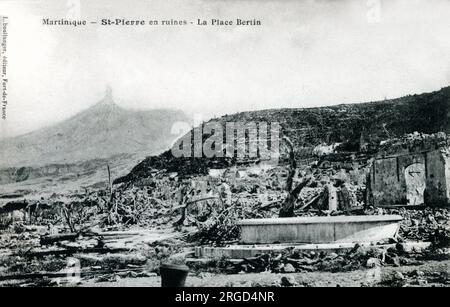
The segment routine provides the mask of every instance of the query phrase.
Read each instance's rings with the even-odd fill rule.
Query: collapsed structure
[[[436,206],[445,206],[450,204],[450,147],[445,134],[423,135],[417,133],[407,136],[401,140],[393,140],[385,144],[384,147],[374,159],[368,182],[368,187],[371,197],[370,201],[374,206],[397,205],[415,206],[419,205]]]
[[[42,271],[26,273],[37,257],[53,266],[56,258],[62,268],[70,255],[78,259],[84,267],[83,275],[101,278],[119,276],[146,277],[158,275],[160,262],[181,261],[197,272],[213,269],[220,273],[264,272],[285,273],[320,271],[336,272],[383,266],[411,265],[417,260],[448,259],[450,243],[450,211],[446,208],[431,207],[450,204],[450,173],[447,111],[433,112],[442,104],[448,105],[450,92],[449,88],[437,93],[407,97],[398,101],[302,110],[271,110],[243,113],[222,117],[219,122],[226,127],[226,122],[280,122],[284,141],[280,147],[279,164],[266,166],[261,158],[236,159],[224,156],[210,158],[203,154],[177,157],[169,150],[157,156],[150,156],[134,167],[128,175],[113,180],[108,166],[107,181],[69,194],[57,193],[45,199],[34,200],[20,193],[0,196],[0,238],[0,253],[7,251],[0,263],[0,280],[25,280],[45,276],[59,276],[67,273]],[[249,131],[236,134],[236,144],[253,144]],[[201,149],[212,133],[206,133],[202,124],[202,133],[197,140]],[[195,131],[186,138],[190,143],[196,140]],[[424,204],[428,207],[423,210],[406,210]],[[401,204],[401,208],[374,208]],[[449,284],[447,274],[441,283]],[[410,133],[416,130],[433,134]]]

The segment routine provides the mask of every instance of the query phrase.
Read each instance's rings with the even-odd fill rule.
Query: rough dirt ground
[[[259,274],[244,274],[230,275],[202,273],[197,276],[188,276],[185,286],[192,287],[221,287],[230,286],[239,287],[272,286],[277,284],[283,276],[293,276],[300,286],[321,287],[360,287],[368,282],[369,269],[347,272],[332,273],[324,272],[318,272],[286,274],[261,273]],[[381,278],[399,272],[406,275],[416,271],[421,271],[426,275],[437,272],[447,274],[450,272],[450,260],[445,261],[431,261],[419,266],[389,267],[381,268]],[[90,280],[82,283],[80,287],[159,287],[161,282],[160,277],[155,275],[155,277],[137,278],[126,278],[120,279],[114,282],[97,282]],[[427,283],[418,285],[409,285],[412,286],[430,287],[437,286],[450,286],[446,285],[434,283],[429,279]],[[369,286],[381,286],[373,283]]]

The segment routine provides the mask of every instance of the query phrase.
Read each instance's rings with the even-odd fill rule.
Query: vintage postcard
[[[447,287],[450,283],[450,0],[260,0],[0,0],[0,110],[0,287],[184,287],[174,292],[154,292],[168,301],[192,303],[249,302],[280,303],[290,292],[279,292],[282,287]]]

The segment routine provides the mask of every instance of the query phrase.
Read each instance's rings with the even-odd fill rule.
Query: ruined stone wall
[[[447,205],[450,205],[450,155],[446,155],[444,156],[445,166],[446,186],[447,194]]]
[[[381,159],[374,161],[370,179],[371,181],[371,188],[373,196],[374,206],[381,206],[398,202],[401,202],[400,195],[402,190],[407,188],[402,186],[397,177],[397,158],[388,158],[386,159]]]
[[[429,205],[441,205],[444,203],[446,203],[449,198],[447,185],[448,185],[447,173],[448,166],[443,155],[440,150],[437,150],[426,153],[427,160],[426,168],[427,186],[427,193],[428,201]]]
[[[416,180],[408,183],[409,185],[416,184],[418,190],[425,188],[424,193],[425,201],[430,205],[440,205],[449,203],[450,195],[450,157],[442,154],[442,150],[435,150],[430,152],[422,153],[401,155],[384,158],[380,158],[374,161],[370,176],[370,184],[374,206],[380,206],[400,204],[408,204],[407,186],[407,175]],[[406,174],[405,170],[413,164],[422,165],[425,173],[418,173]],[[420,179],[414,178],[419,175]]]

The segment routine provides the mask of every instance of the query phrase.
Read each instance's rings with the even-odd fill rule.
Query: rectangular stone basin
[[[347,216],[325,217],[305,217],[287,218],[257,219],[243,220],[238,223],[241,228],[241,242],[245,244],[299,243],[347,243],[370,242],[376,242],[396,236],[400,227],[401,216],[395,215],[384,215],[382,216]]]

